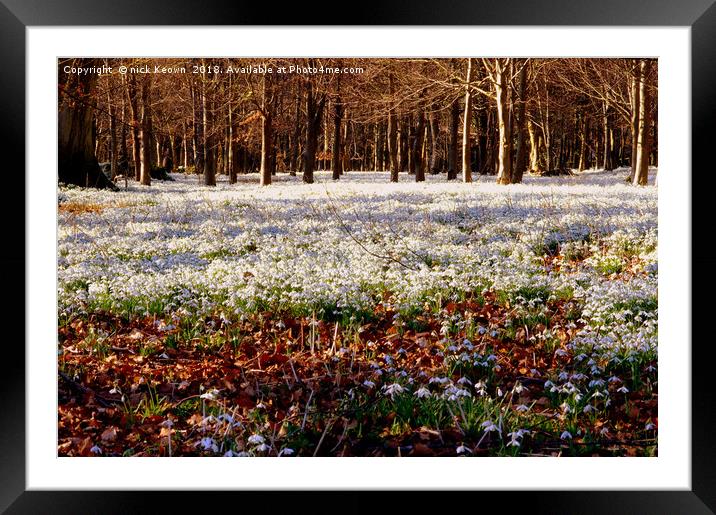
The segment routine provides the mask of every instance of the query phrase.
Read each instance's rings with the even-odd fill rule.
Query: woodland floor
[[[595,171],[564,178],[526,178],[524,186],[495,187],[493,177],[479,178],[474,184],[444,183],[444,177],[428,177],[428,183],[387,184],[387,173],[345,173],[338,185],[319,172],[315,186],[284,175],[270,188],[259,188],[255,175],[241,177],[238,186],[221,181],[215,190],[198,185],[197,178],[174,174],[175,182],[155,183],[148,189],[130,182],[129,191],[116,193],[62,187],[59,194],[58,323],[58,455],[63,456],[648,456],[657,455],[657,335],[656,187],[636,188],[623,184],[626,169],[611,172]]]

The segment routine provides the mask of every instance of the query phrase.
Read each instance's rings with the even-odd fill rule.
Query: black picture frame
[[[652,1],[640,0],[494,0],[475,2],[463,0],[442,4],[421,0],[383,2],[379,5],[357,4],[339,20],[333,6],[318,2],[275,5],[221,0],[199,3],[188,0],[0,0],[0,132],[6,200],[0,203],[5,236],[10,240],[5,252],[0,253],[0,267],[7,278],[22,279],[14,271],[25,267],[25,175],[12,170],[25,170],[26,56],[25,30],[28,26],[99,25],[281,25],[291,23],[311,25],[428,25],[691,26],[692,116],[692,169],[705,175],[713,164],[714,123],[716,110],[716,5],[713,0]],[[692,172],[692,277],[697,277],[699,288],[692,288],[692,313],[692,334],[684,330],[684,349],[692,348],[692,489],[688,491],[632,491],[489,492],[469,493],[471,503],[497,501],[502,510],[541,513],[712,513],[716,512],[716,444],[711,436],[715,397],[710,371],[714,361],[714,346],[709,335],[709,302],[698,298],[697,292],[710,293],[714,280],[707,267],[716,261],[707,251],[711,205],[708,188],[694,188],[695,178],[705,182],[713,179]],[[149,501],[167,511],[188,509],[187,492],[140,492],[26,491],[25,480],[25,428],[25,389],[28,378],[25,371],[24,325],[31,323],[32,306],[25,306],[25,283],[8,288],[3,348],[4,366],[0,375],[0,509],[12,513],[130,513],[151,511]],[[322,495],[321,505],[301,501],[306,492],[271,496],[271,512],[298,509],[363,512],[373,511],[382,502],[361,492],[345,492],[335,504]],[[210,502],[250,503],[266,501],[265,493],[211,493]],[[400,503],[403,510],[426,505],[437,496],[428,492],[413,492]],[[19,213],[23,213],[23,224],[17,223]],[[457,502],[451,493],[450,504]],[[18,312],[25,311],[22,322]],[[25,269],[26,278],[33,270]]]

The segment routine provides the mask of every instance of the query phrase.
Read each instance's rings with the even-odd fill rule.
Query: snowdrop
[[[220,451],[218,445],[214,439],[210,437],[203,437],[198,443],[202,448],[204,450],[210,450],[214,452]]]
[[[485,432],[499,432],[499,428],[490,420],[487,420],[481,424],[481,426]]]
[[[218,390],[214,389],[211,390],[200,395],[201,399],[213,401],[217,399],[219,392]]]
[[[432,396],[432,393],[425,387],[421,387],[413,394],[417,397],[420,398],[424,398]]]
[[[384,386],[383,389],[384,395],[389,396],[394,400],[395,395],[403,393],[404,389],[400,384],[396,383],[392,383],[392,384]]]
[[[265,441],[264,437],[258,434],[253,434],[248,438],[247,442],[252,445],[260,445],[264,443]]]
[[[456,453],[458,454],[462,454],[471,453],[470,449],[463,445],[461,445],[456,448]]]

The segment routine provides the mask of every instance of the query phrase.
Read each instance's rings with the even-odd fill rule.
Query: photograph
[[[658,269],[659,59],[653,56],[603,57],[484,57],[57,57],[56,289],[57,299],[57,457],[658,457]]]

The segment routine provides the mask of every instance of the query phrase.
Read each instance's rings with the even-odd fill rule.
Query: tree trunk
[[[518,98],[516,127],[517,135],[517,142],[515,163],[511,179],[511,183],[521,183],[522,181],[526,166],[526,143],[525,139],[526,117],[526,87],[527,67],[530,61],[521,62],[522,67],[518,76]]]
[[[438,155],[439,129],[439,124],[437,114],[433,111],[431,111],[429,116],[430,134],[430,144],[429,169],[429,173],[433,175],[438,174],[439,170],[437,165]]]
[[[650,72],[651,60],[643,59],[640,64],[639,101],[639,121],[637,137],[637,167],[635,171],[633,183],[636,185],[646,186],[648,182],[648,172],[650,149],[650,93],[648,87],[648,77]]]
[[[139,93],[137,90],[136,80],[134,74],[129,74],[127,81],[127,89],[128,103],[131,121],[131,132],[132,158],[134,169],[135,180],[140,182],[140,172],[141,162],[139,136],[139,112],[138,103]]]
[[[234,135],[235,130],[234,125],[233,107],[231,99],[231,75],[229,75],[229,85],[228,114],[228,142],[227,144],[228,148],[227,165],[229,176],[229,183],[234,185],[237,181],[237,158],[235,150],[236,144],[234,140],[235,136]]]
[[[398,167],[401,173],[407,171],[408,164],[407,147],[409,119],[404,116],[400,119],[398,127]]]
[[[263,186],[270,185],[272,181],[271,152],[273,141],[271,111],[272,107],[269,98],[271,88],[267,78],[268,74],[264,73],[262,79],[261,133],[261,157],[260,184]]]
[[[509,184],[511,180],[511,164],[510,147],[511,133],[508,98],[507,63],[503,63],[501,59],[497,58],[495,65],[495,84],[499,134],[498,155],[498,165],[497,184]]]
[[[453,101],[451,106],[450,127],[450,137],[448,163],[448,168],[447,179],[452,180],[457,178],[458,162],[458,148],[459,144],[458,140],[459,136],[459,123],[460,111],[459,98],[456,97]]]
[[[342,166],[341,168],[343,172],[349,171],[351,168],[350,153],[351,155],[349,140],[350,130],[351,126],[350,121],[350,110],[345,109],[343,113],[343,119],[344,119],[342,131]]]
[[[342,119],[343,115],[342,106],[340,95],[340,74],[337,77],[337,96],[334,105],[334,129],[332,151],[332,179],[337,181],[342,173],[341,146],[342,144],[341,139]]]
[[[119,161],[126,162],[128,161],[126,139],[127,135],[126,106],[126,102],[125,95],[121,95],[122,106],[121,111],[121,125],[119,144]],[[128,172],[127,169],[127,163],[123,167],[122,173],[126,176]]]
[[[107,94],[107,100],[109,115],[109,127],[110,149],[110,176],[113,181],[117,174],[117,148],[116,125],[115,117],[116,115],[116,110],[112,102],[111,96],[108,87]]]
[[[58,176],[59,182],[85,187],[108,188],[114,190],[119,189],[101,171],[94,153],[92,129],[94,116],[94,108],[92,101],[97,74],[78,75],[72,74],[60,89],[59,101],[60,105],[58,116]],[[73,66],[87,67],[96,66],[96,59],[79,59]]]
[[[146,74],[142,77],[141,88],[141,96],[142,108],[140,138],[140,149],[141,147],[140,157],[141,161],[140,166],[140,181],[142,185],[150,186],[151,182],[151,112],[150,86],[151,74]]]
[[[536,134],[535,128],[533,123],[531,119],[528,119],[527,122],[528,133],[530,141],[530,171],[537,174],[541,172],[539,161],[539,140]]]
[[[472,106],[470,84],[472,80],[473,68],[473,59],[468,57],[465,92],[465,99],[463,123],[462,156],[462,170],[463,182],[468,183],[472,182],[471,159],[470,130],[471,122],[471,110]]]
[[[306,141],[304,153],[304,158],[303,181],[310,184],[314,182],[314,176],[316,152],[318,143],[318,135],[321,124],[321,118],[323,109],[325,104],[326,97],[324,94],[320,101],[316,101],[316,95],[313,89],[313,81],[311,77],[307,80],[306,95]]]
[[[425,181],[425,169],[422,157],[423,144],[425,135],[425,114],[421,105],[416,113],[417,121],[414,131],[414,136],[412,152],[412,161],[415,173],[415,182],[421,182]]]
[[[608,171],[614,169],[613,160],[613,146],[611,130],[611,108],[608,102],[603,102],[602,108],[603,120],[603,160],[602,165],[603,169]]]
[[[390,178],[391,182],[398,182],[399,178],[398,148],[397,133],[397,118],[393,104],[394,100],[394,78],[391,72],[389,76],[389,92],[391,105],[389,109],[388,122],[388,148],[390,163],[390,170],[391,174]]]
[[[480,108],[475,110],[476,112],[475,117],[477,129],[477,170],[480,175],[486,174],[488,170],[488,148],[489,140],[488,136],[489,130],[488,122],[489,102],[485,102]]]
[[[639,65],[635,63],[631,87],[631,133],[632,137],[631,154],[630,160],[631,166],[630,182],[634,181],[635,176],[638,165],[637,159],[638,149],[638,137],[640,122],[640,94],[641,70]]]
[[[213,124],[213,102],[208,99],[206,82],[207,82],[206,73],[203,73],[202,80],[202,131],[204,154],[204,166],[203,175],[204,185],[211,186],[216,186],[216,157],[214,153],[214,144],[213,127],[209,127]]]
[[[581,113],[581,132],[580,143],[579,158],[578,167],[579,171],[587,170],[587,157],[586,152],[587,142],[589,131],[589,119],[585,113]]]
[[[201,96],[194,85],[192,89],[193,93],[193,113],[194,135],[194,150],[195,174],[203,174],[205,159],[205,153],[203,131],[204,133]]]

